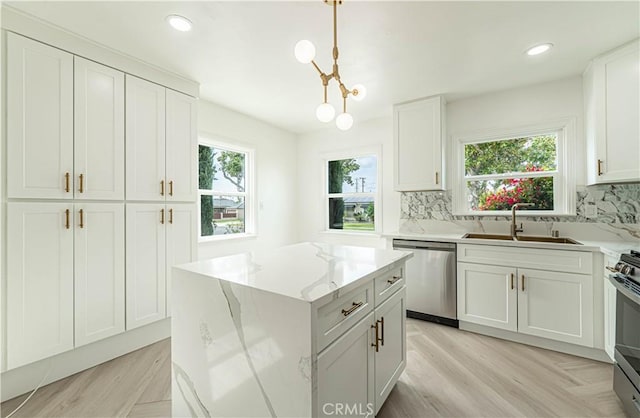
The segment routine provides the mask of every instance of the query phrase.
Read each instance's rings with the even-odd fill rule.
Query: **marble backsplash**
[[[640,240],[640,183],[627,184],[578,187],[576,202],[576,216],[525,216],[524,211],[518,212],[518,222],[522,221],[534,233],[551,234],[552,229],[575,236],[580,235],[582,239],[595,239],[594,235],[601,236],[606,235],[608,240]],[[452,211],[452,199],[451,192],[423,191],[425,192],[402,192],[401,197],[401,210],[400,231],[413,233],[444,232],[458,233],[462,231],[487,232],[504,232],[505,226],[510,220],[510,216],[470,216],[454,215]],[[587,205],[595,205],[596,212],[595,216],[587,216]]]

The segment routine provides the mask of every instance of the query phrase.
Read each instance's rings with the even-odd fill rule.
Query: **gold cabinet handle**
[[[172,196],[173,196],[173,181],[171,181],[173,180],[169,181],[169,195]]]
[[[376,330],[375,331],[374,343],[371,343],[371,347],[375,347],[375,351],[378,352],[379,350],[379,346],[378,341],[379,343],[378,332],[378,321],[376,321],[374,325],[371,325],[371,328]]]
[[[79,212],[80,222],[79,224],[80,228],[84,228],[84,218],[83,209],[80,209]]]
[[[67,172],[65,174],[65,192],[69,193],[70,191],[70,174],[71,173]]]
[[[351,314],[356,310],[363,305],[363,302],[357,302],[359,303],[353,302],[352,305],[352,307],[347,310],[343,309],[342,308],[342,313],[345,317],[350,315]]]
[[[65,227],[66,229],[70,229],[70,221],[69,219],[70,215],[70,211],[71,210],[67,209],[65,211]]]
[[[84,176],[85,175],[81,174],[79,176],[79,192],[82,193],[83,193],[83,182]]]
[[[173,222],[173,209],[171,209],[173,208],[169,209],[169,224],[172,224]]]
[[[380,323],[381,334],[380,345],[383,346],[384,346],[384,316],[383,318],[382,316],[380,321],[375,321]]]
[[[521,279],[522,279],[521,288],[522,291],[525,291],[525,276],[526,275],[522,274]]]
[[[611,272],[616,272],[616,273],[620,271],[617,268],[609,266],[604,267]]]
[[[514,273],[512,273],[510,274],[510,278],[511,290],[515,289],[514,288]]]
[[[439,183],[439,174],[436,170],[435,175],[435,184],[438,185]]]
[[[164,180],[162,180],[160,181],[161,189],[161,193],[160,191],[161,196],[164,196],[165,193],[164,188]]]
[[[598,159],[597,162],[597,168],[598,176],[599,176],[603,175],[602,168],[602,162],[604,162],[600,159]]]
[[[395,284],[398,281],[403,277],[401,276],[393,276],[393,278],[392,279],[388,279],[387,282],[391,285]]]
[[[161,209],[161,224],[164,224],[165,221],[164,220],[165,209]]]

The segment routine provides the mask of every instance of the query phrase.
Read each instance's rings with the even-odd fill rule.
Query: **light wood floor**
[[[378,414],[378,418],[415,417],[549,417],[553,416],[582,417],[624,416],[620,403],[612,390],[612,366],[607,364],[483,336],[417,320],[407,319],[408,359],[407,369]],[[165,340],[41,388],[14,417],[168,417],[170,413],[170,340]],[[23,395],[0,404],[1,416],[5,417],[27,397]]]

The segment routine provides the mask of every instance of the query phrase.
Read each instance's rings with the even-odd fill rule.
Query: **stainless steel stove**
[[[640,418],[640,252],[632,251],[628,254],[623,254],[608,278],[616,288],[616,317],[615,358],[616,364],[614,370],[614,390],[622,402],[628,417]]]

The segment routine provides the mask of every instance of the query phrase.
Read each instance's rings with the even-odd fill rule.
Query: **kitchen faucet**
[[[517,233],[519,232],[523,232],[523,227],[522,222],[519,228],[517,227],[516,220],[516,209],[519,207],[532,207],[536,205],[532,203],[515,203],[511,208],[512,217],[511,224],[511,235],[512,239],[517,239]]]

